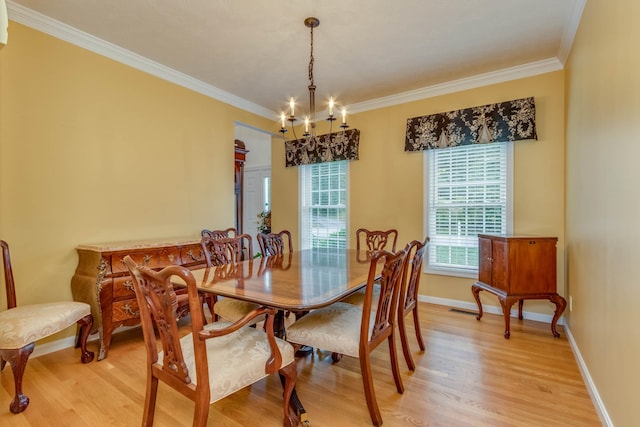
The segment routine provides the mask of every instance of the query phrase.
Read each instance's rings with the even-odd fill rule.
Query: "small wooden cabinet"
[[[541,237],[498,235],[479,235],[479,281],[472,285],[472,292],[478,305],[479,313],[476,319],[480,320],[483,314],[482,307],[479,296],[479,292],[484,290],[497,296],[501,304],[505,321],[505,338],[510,338],[510,313],[512,305],[518,300],[518,318],[522,319],[522,308],[524,299],[548,299],[555,304],[556,308],[551,327],[554,336],[559,337],[556,327],[557,321],[566,307],[566,301],[557,293],[556,280],[556,255],[557,237]]]
[[[181,265],[188,268],[203,265],[206,261],[198,238],[187,238],[185,239],[164,239],[160,241],[141,241],[99,244],[93,245],[81,245],[76,248],[79,258],[75,273],[71,280],[71,289],[74,300],[90,304],[94,320],[94,330],[99,332],[100,346],[98,360],[102,360],[107,356],[114,330],[121,326],[132,326],[140,323],[139,312],[132,281],[123,259],[129,254],[137,264],[157,269],[170,265]]]

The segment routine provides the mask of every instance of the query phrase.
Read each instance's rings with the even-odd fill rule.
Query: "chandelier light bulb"
[[[334,100],[332,96],[329,100],[329,115],[330,117],[333,116],[334,102]]]

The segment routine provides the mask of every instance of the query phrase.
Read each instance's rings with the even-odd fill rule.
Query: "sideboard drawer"
[[[129,276],[120,277],[114,278],[113,283],[113,299],[117,300],[125,298],[135,298],[135,291],[133,285],[133,279]]]
[[[189,245],[181,248],[181,259],[182,265],[186,266],[199,265],[206,264],[206,258],[200,244],[193,245]]]
[[[133,260],[139,265],[145,266],[151,268],[161,268],[170,265],[181,265],[179,248],[172,247],[174,248],[164,248],[156,250],[152,250],[141,252],[132,252],[128,254],[123,254],[113,255],[111,262],[112,273],[115,274],[125,272],[129,272],[124,262],[125,255],[130,255]]]
[[[114,323],[119,322],[126,321],[124,320],[139,318],[139,308],[136,299],[130,299],[128,300],[114,301],[112,307],[112,320]]]

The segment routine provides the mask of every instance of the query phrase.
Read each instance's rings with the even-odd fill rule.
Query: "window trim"
[[[507,176],[506,181],[506,231],[508,235],[513,232],[513,201],[514,163],[513,142],[505,142],[506,146],[506,172]],[[423,235],[428,236],[429,231],[428,227],[429,207],[429,160],[430,152],[435,150],[424,150],[423,159]],[[429,274],[450,276],[477,279],[478,275],[477,268],[474,272],[467,269],[462,269],[447,267],[433,267],[429,265],[429,258],[427,254],[423,268],[423,272]]]
[[[303,221],[304,211],[303,207],[304,199],[304,194],[303,175],[305,172],[305,168],[309,168],[320,163],[304,165],[298,166],[298,230],[299,228],[298,246],[300,249],[304,249],[303,240],[305,232],[303,229]],[[345,244],[346,248],[349,248],[350,240],[349,226],[350,222],[350,163],[348,160],[339,160],[339,162],[344,162],[345,166],[345,212],[346,220],[345,218],[346,239]]]

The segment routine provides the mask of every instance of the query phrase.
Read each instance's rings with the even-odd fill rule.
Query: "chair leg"
[[[22,393],[22,380],[28,359],[35,347],[34,343],[31,343],[18,349],[6,349],[0,350],[0,358],[10,364],[13,373],[15,388],[15,395],[10,405],[10,411],[15,414],[19,413],[25,410],[29,404],[29,398]]]
[[[404,388],[399,367],[398,359],[397,354],[394,336],[393,333],[389,335],[388,340],[390,352],[390,360],[392,368],[394,379],[398,393],[404,393]]]
[[[77,323],[79,326],[78,333],[78,337],[76,345],[76,349],[78,346],[78,342],[81,349],[81,363],[87,363],[91,362],[94,358],[94,353],[87,350],[87,340],[93,325],[93,315],[89,314],[78,321]]]
[[[421,351],[425,351],[425,347],[422,336],[420,328],[420,324],[418,314],[418,309],[417,304],[413,309],[413,317],[416,335],[417,340]]]
[[[284,379],[283,396],[284,415],[283,426],[286,427],[293,427],[298,426],[299,422],[298,417],[293,409],[291,405],[291,397],[295,386],[297,375],[297,367],[295,362],[293,362],[279,370],[279,372]]]
[[[144,408],[142,424],[143,427],[153,427],[155,408],[157,395],[158,385],[158,378],[154,376],[149,369],[147,380],[147,386],[146,390]]]
[[[376,426],[382,425],[382,419],[376,399],[370,363],[369,352],[359,357],[364,389],[366,400],[372,423]]]
[[[415,364],[412,358],[411,353],[409,346],[406,332],[406,328],[404,316],[402,313],[398,313],[397,323],[404,357],[410,371],[415,371]]]
[[[196,400],[194,412],[193,427],[206,427],[208,419],[208,415],[210,404],[208,401],[200,401]]]

